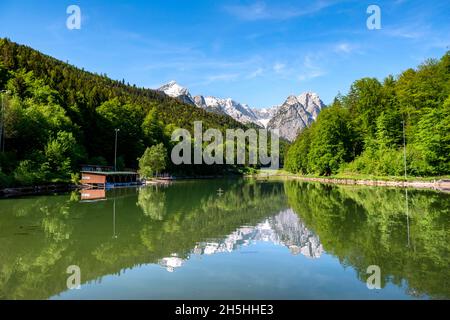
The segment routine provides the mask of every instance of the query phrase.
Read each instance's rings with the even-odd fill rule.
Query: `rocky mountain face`
[[[304,93],[298,96],[289,96],[285,102],[278,108],[274,116],[270,120],[267,125],[268,130],[279,129],[280,136],[290,141],[294,141],[300,131],[306,127],[310,126],[317,118],[317,117],[324,105],[323,103],[317,94],[307,92],[309,93]]]
[[[314,122],[324,105],[320,98],[317,94],[308,92],[297,96],[289,96],[285,102],[281,105],[263,109],[251,108],[247,105],[235,101],[230,98],[224,99],[209,96],[205,97],[200,95],[192,97],[189,91],[174,81],[167,83],[157,90],[164,92],[166,95],[177,98],[184,102],[198,107],[210,112],[227,115],[242,123],[247,124],[252,123],[270,130],[278,129],[281,137],[293,142],[300,131]]]
[[[197,107],[204,109],[209,112],[226,115],[226,113],[224,109],[219,107],[218,105],[212,104],[207,104],[205,97],[201,96],[195,96],[194,98],[194,102]]]
[[[257,241],[270,242],[276,245],[282,245],[287,247],[294,256],[299,254],[312,259],[320,258],[324,251],[318,236],[308,229],[304,223],[292,209],[287,209],[270,218],[264,220],[254,226],[248,226],[239,228],[224,238],[210,241],[197,243],[195,247],[191,250],[191,254],[200,255],[209,255],[221,253],[231,252],[244,246],[248,246]],[[169,257],[164,258],[159,261],[159,264],[171,272],[183,265],[185,261],[176,254]]]

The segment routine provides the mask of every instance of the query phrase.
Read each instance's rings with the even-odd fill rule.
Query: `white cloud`
[[[265,2],[261,1],[246,5],[233,5],[225,6],[224,10],[231,15],[243,20],[251,21],[262,20],[285,20],[302,16],[313,14],[333,5],[339,1],[335,0],[321,0],[319,1],[315,1],[308,5],[299,5],[294,7],[290,6],[279,7],[277,6],[268,6]]]
[[[262,75],[264,73],[264,69],[260,67],[258,68],[254,71],[250,73],[247,77],[248,79],[252,79]]]
[[[144,66],[145,70],[165,69],[180,70],[189,70],[199,72],[214,70],[225,70],[236,69],[240,70],[244,69],[248,69],[255,65],[259,64],[260,59],[256,56],[238,60],[218,59],[206,57],[203,53],[195,53],[178,56],[180,55],[165,57],[165,62],[157,61],[153,62]]]
[[[308,70],[297,77],[298,80],[301,81],[305,81],[320,77],[324,75],[325,74],[323,71],[319,70]]]
[[[209,76],[207,78],[210,82],[221,81],[227,81],[234,80],[238,78],[239,74],[235,73],[223,73],[225,74],[220,74]]]
[[[281,73],[284,69],[285,71],[286,66],[285,64],[278,62],[274,64],[273,69],[275,72],[276,73]]]
[[[237,80],[240,76],[240,74],[238,73],[219,73],[221,74],[216,74],[208,76],[197,82],[191,83],[190,87],[204,86],[212,83],[219,82],[228,82]]]
[[[314,59],[311,55],[307,55],[304,59],[302,68],[301,69],[301,74],[296,78],[300,81],[305,81],[319,77],[323,76],[326,73],[322,68],[317,65]]]
[[[413,27],[407,26],[396,26],[392,27],[389,27],[385,28],[385,32],[388,36],[401,38],[412,39],[419,39],[425,37],[428,33],[428,29],[430,29],[426,26],[417,26]]]
[[[337,45],[336,45],[334,49],[335,52],[340,53],[346,53],[346,54],[350,53],[354,50],[354,46],[348,43],[341,43]]]

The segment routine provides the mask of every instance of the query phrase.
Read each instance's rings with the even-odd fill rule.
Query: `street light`
[[[402,123],[403,127],[403,140],[404,158],[404,171],[405,181],[407,178],[407,162],[406,145],[406,141],[405,126],[405,122],[403,119]]]
[[[0,90],[1,98],[1,111],[0,130],[0,145],[2,152],[4,152],[5,146],[5,140],[4,136],[5,136],[4,132],[4,128],[5,110],[3,94],[5,93],[8,94],[11,92],[7,90]]]
[[[114,164],[114,171],[117,171],[117,140],[118,132],[121,130],[119,129],[115,129],[115,147]]]

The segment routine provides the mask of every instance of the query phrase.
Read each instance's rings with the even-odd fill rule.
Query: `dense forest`
[[[326,252],[339,258],[342,265],[354,267],[358,277],[364,283],[367,279],[367,265],[378,265],[382,271],[381,288],[390,283],[400,286],[407,284],[407,293],[415,297],[428,296],[433,298],[446,299],[450,298],[450,288],[447,284],[450,275],[448,267],[450,260],[448,245],[450,221],[448,217],[450,203],[448,194],[431,191],[415,190],[406,195],[404,190],[398,189],[345,186],[332,186],[324,184],[287,181],[284,185],[289,204],[301,217],[307,226],[318,236]]]
[[[119,129],[117,169],[137,168],[138,158],[142,156],[147,147],[163,143],[167,151],[171,149],[170,135],[176,127],[192,130],[194,120],[203,121],[203,128],[215,128],[223,130],[230,128],[246,128],[231,117],[210,113],[198,108],[184,104],[157,91],[129,85],[122,81],[111,80],[107,76],[90,73],[40,53],[26,46],[19,45],[7,39],[0,39],[0,93],[3,104],[1,123],[5,126],[0,130],[4,135],[0,156],[0,187],[75,180],[81,164],[111,165],[114,161],[114,151],[115,129]],[[224,166],[187,166],[171,167],[169,162],[167,170],[193,174],[204,174],[231,169]]]
[[[428,60],[415,69],[408,69],[397,77],[389,76],[382,82],[374,78],[366,78],[354,81],[347,95],[338,95],[330,106],[322,111],[314,124],[303,131],[289,149],[285,159],[285,169],[294,173],[319,175],[346,174],[364,174],[382,176],[402,176],[404,172],[404,145],[406,145],[406,154],[407,174],[413,176],[434,176],[450,174],[450,51],[439,60]]]

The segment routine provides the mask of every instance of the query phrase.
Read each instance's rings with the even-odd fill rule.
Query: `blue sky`
[[[45,53],[82,68],[141,86],[155,88],[171,80],[176,80],[182,85],[188,87],[193,95],[199,94],[233,98],[254,107],[265,107],[282,103],[288,95],[309,91],[317,92],[327,104],[339,92],[346,93],[353,80],[368,76],[382,79],[389,74],[397,74],[410,67],[414,67],[427,58],[440,58],[450,47],[450,2],[446,0],[421,1],[417,0],[366,1],[358,0],[230,1],[195,0],[187,1],[163,0],[141,1],[89,0],[77,1],[40,1],[0,0],[0,37],[7,37],[16,42],[28,45]],[[82,15],[81,31],[66,29],[67,7],[72,4],[79,5]],[[367,30],[367,8],[372,3],[381,7],[382,30]]]

